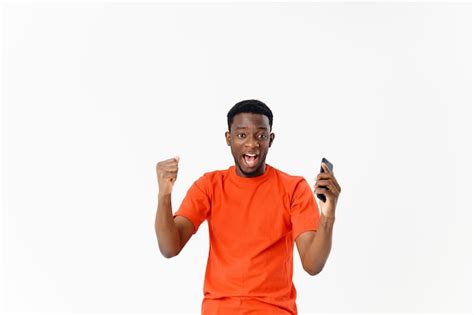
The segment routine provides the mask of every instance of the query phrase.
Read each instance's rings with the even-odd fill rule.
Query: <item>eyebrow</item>
[[[237,130],[240,129],[247,129],[250,127],[237,126],[236,128]],[[261,126],[256,128],[259,129],[267,130],[267,127]]]

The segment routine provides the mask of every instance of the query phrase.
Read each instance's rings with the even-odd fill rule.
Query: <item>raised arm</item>
[[[155,221],[155,230],[160,251],[164,257],[169,258],[178,255],[192,235],[194,231],[194,225],[186,218],[181,216],[177,216],[173,219],[171,199],[172,188],[177,178],[179,157],[177,157],[157,163],[156,170],[159,188],[157,211]]]
[[[326,202],[321,202],[321,218],[317,232],[312,231],[308,231],[300,234],[296,240],[297,247],[303,267],[310,275],[315,275],[321,272],[327,260],[331,250],[332,242],[333,227],[335,220],[335,211],[341,188],[333,174],[323,162],[322,165],[324,171],[317,176],[317,180],[314,192],[326,195]]]

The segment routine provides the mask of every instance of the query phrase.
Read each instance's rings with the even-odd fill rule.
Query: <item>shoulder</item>
[[[209,171],[202,174],[195,182],[198,186],[205,187],[213,186],[217,183],[222,182],[228,175],[229,169],[224,169],[226,170],[219,170]]]
[[[224,178],[228,175],[230,168],[229,169],[219,170],[210,171],[206,172],[202,175],[200,179],[204,179],[213,182]]]
[[[301,207],[301,204],[305,204],[307,202],[314,202],[314,196],[313,191],[310,186],[306,179],[302,176],[296,175],[291,175],[285,172],[275,169],[276,176],[278,176],[280,184],[289,198],[290,206]]]
[[[287,192],[293,193],[298,189],[304,189],[307,185],[309,188],[309,185],[303,176],[296,175],[292,175],[286,172],[284,172],[274,167],[272,167],[279,185],[284,187]]]
[[[275,175],[278,179],[280,181],[286,184],[294,186],[298,185],[301,182],[306,182],[305,178],[302,176],[296,175],[292,175],[286,172],[280,170],[274,167],[270,166],[274,171]]]

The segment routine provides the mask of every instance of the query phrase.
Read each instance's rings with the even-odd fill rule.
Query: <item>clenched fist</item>
[[[175,158],[168,159],[157,163],[156,170],[159,188],[159,194],[163,195],[167,194],[171,194],[173,186],[177,178],[178,169],[179,157],[173,157]]]

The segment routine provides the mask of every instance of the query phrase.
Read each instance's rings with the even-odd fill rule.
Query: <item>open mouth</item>
[[[244,154],[243,157],[245,164],[247,167],[252,168],[256,166],[258,162],[259,158],[260,157],[256,154],[252,153],[246,153],[248,154]]]

